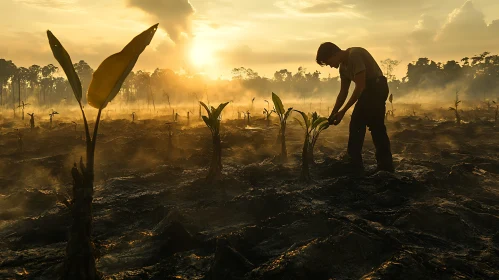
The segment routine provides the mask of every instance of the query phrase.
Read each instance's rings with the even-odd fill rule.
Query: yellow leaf
[[[137,36],[120,52],[112,55],[104,60],[94,73],[87,95],[87,99],[90,106],[99,109],[105,108],[110,101],[117,95],[124,81],[134,66],[140,55],[152,39],[157,29],[158,23]]]

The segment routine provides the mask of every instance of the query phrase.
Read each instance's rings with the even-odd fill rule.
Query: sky
[[[211,78],[230,78],[232,69],[236,67],[251,68],[262,76],[271,77],[276,70],[286,69],[295,73],[300,65],[312,72],[319,69],[322,77],[338,76],[338,70],[319,66],[314,62],[317,49],[322,42],[331,41],[343,49],[356,46],[366,48],[379,61],[389,58],[401,61],[394,74],[399,78],[405,76],[407,65],[421,56],[438,61],[456,60],[488,51],[494,54],[499,53],[499,0],[421,0],[417,1],[389,0],[224,0],[0,0],[0,58],[11,60],[18,66],[57,64],[51,53],[45,30],[51,30],[59,39],[71,56],[73,61],[85,60],[95,69],[107,57],[119,51],[135,36],[155,23],[159,23],[159,29],[150,45],[139,59],[134,69],[152,71],[156,68],[167,68],[179,71],[204,74]]]

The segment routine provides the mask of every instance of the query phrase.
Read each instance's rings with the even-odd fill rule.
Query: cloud
[[[129,6],[138,8],[142,10],[155,18],[156,21],[160,22],[160,28],[165,30],[173,42],[178,43],[192,36],[192,17],[195,11],[193,7],[188,0],[126,0]]]
[[[277,2],[275,5],[285,11],[301,14],[323,14],[325,15],[335,13],[356,15],[357,17],[361,15],[376,18],[388,18],[403,17],[407,15],[421,14],[422,13],[429,10],[434,5],[432,1],[428,0],[412,1],[405,1],[402,6],[399,0],[320,0],[283,0]]]
[[[471,0],[465,2],[462,6],[449,13],[443,24],[438,25],[433,17],[423,17],[410,35],[410,42],[417,45],[421,45],[421,52],[427,56],[432,55],[457,59],[456,56],[467,56],[477,54],[484,51],[499,52],[499,37],[497,36],[499,29],[499,21],[495,20],[489,25],[486,23],[484,14],[476,8]]]
[[[346,7],[339,2],[322,2],[307,7],[301,8],[300,11],[304,13],[329,13],[342,12],[344,9]]]
[[[15,0],[15,2],[17,2],[29,5],[42,7],[59,8],[66,8],[71,6],[75,4],[77,4],[78,0]]]

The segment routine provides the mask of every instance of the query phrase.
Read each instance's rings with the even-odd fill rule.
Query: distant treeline
[[[156,69],[153,73],[140,70],[130,73],[115,101],[127,103],[139,102],[176,104],[201,100],[214,100],[249,101],[254,97],[267,98],[272,91],[297,98],[334,98],[340,86],[339,77],[320,78],[320,71],[310,72],[300,66],[295,73],[284,69],[275,72],[272,78],[263,77],[250,68],[241,67],[232,69],[232,80],[211,80],[199,75],[179,74],[169,69]],[[390,82],[390,90],[397,96],[404,96],[412,92],[431,91],[436,92],[450,86],[476,99],[496,99],[499,82],[499,56],[485,52],[479,55],[441,63],[423,57],[407,65],[407,75],[399,80],[392,73],[400,62],[388,59],[379,63]],[[28,68],[18,67],[10,60],[0,59],[0,105],[5,108],[15,108],[23,101],[42,106],[48,106],[65,102],[70,103],[74,102],[71,89],[63,74],[59,68],[51,64],[44,66],[33,65]],[[84,92],[88,89],[94,70],[83,60],[75,64],[75,68],[80,78]]]

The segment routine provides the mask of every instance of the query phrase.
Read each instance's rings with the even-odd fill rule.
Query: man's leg
[[[362,149],[366,131],[366,125],[365,121],[363,117],[363,109],[359,100],[358,104],[355,105],[352,115],[349,127],[349,134],[348,147],[347,151],[351,161],[355,168],[363,169],[362,153]]]
[[[393,172],[394,170],[389,138],[387,134],[386,127],[384,122],[385,118],[385,109],[386,111],[385,102],[386,102],[385,95],[380,92],[372,92],[377,100],[373,100],[371,107],[369,110],[369,118],[368,125],[371,132],[372,139],[376,149],[376,157],[378,169]]]

